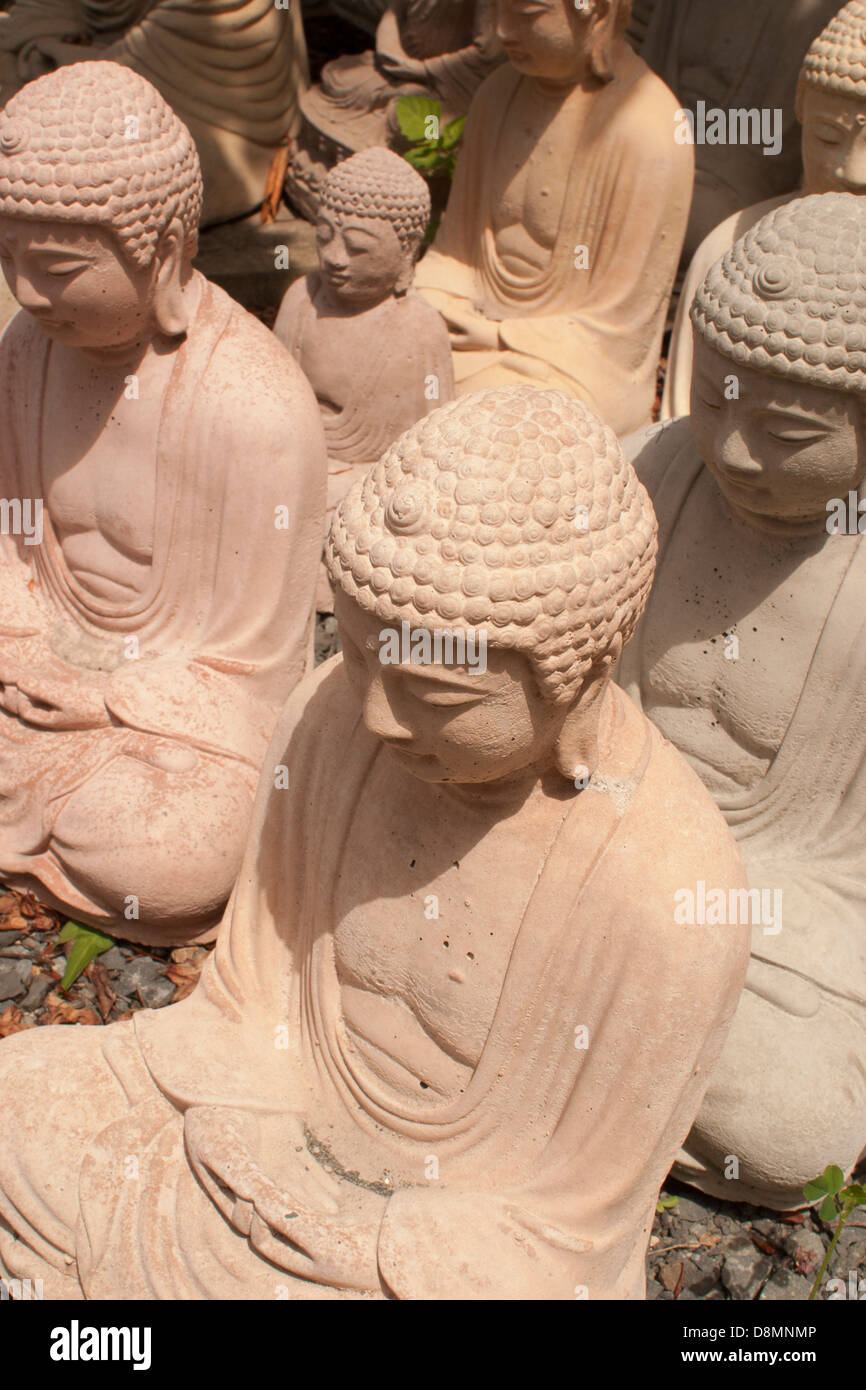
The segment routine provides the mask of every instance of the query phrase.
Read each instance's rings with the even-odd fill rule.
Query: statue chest
[[[307,314],[295,353],[298,363],[313,387],[321,410],[324,416],[337,414],[348,407],[363,404],[366,409],[375,408],[375,404],[365,392],[365,385],[372,388],[375,384],[371,361],[371,343],[375,343],[381,320],[372,309],[368,314],[341,317]],[[378,359],[378,354],[372,353],[374,364]]]
[[[422,815],[401,796],[371,801],[378,815],[356,818],[341,865],[335,898],[335,954],[344,1020],[360,1045],[395,1059],[419,1083],[448,1095],[459,1089],[481,1055],[491,1026],[522,920],[544,861],[549,835],[543,832],[544,819],[531,806],[482,830],[456,808],[446,820],[444,806]]]
[[[43,499],[68,566],[84,587],[101,597],[116,598],[141,592],[148,582],[157,526],[157,441],[163,394],[171,365],[168,370],[123,385],[49,373],[43,416],[41,463]],[[149,398],[142,394],[143,383],[152,391]],[[53,423],[62,420],[62,429]]]
[[[765,774],[787,733],[856,538],[832,537],[795,547],[727,520],[717,496],[710,496],[711,481],[694,489],[668,545],[643,624],[641,687],[645,710],[661,730],[694,764],[713,794],[751,786]]]
[[[497,252],[508,266],[509,258],[525,261],[529,269],[542,270],[547,266],[562,219],[564,195],[583,123],[583,113],[572,104],[543,121],[538,113],[527,110],[514,123],[507,147],[501,148],[491,190],[491,207]],[[519,263],[508,268],[519,274]]]

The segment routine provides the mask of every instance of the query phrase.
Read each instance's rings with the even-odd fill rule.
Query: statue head
[[[582,403],[557,391],[522,387],[488,389],[443,406],[408,430],[339,503],[325,549],[349,677],[363,702],[366,724],[410,771],[425,781],[492,783],[548,767],[573,780],[579,767],[595,770],[598,703],[625,642],[633,631],[650,591],[656,555],[656,522],[651,503],[610,429]],[[406,634],[400,661],[382,659],[391,633]],[[466,656],[483,648],[487,660],[474,664]]]
[[[322,276],[332,298],[348,307],[366,308],[392,295],[405,293],[412,284],[414,266],[431,214],[430,194],[424,179],[402,157],[383,147],[372,147],[336,164],[323,183],[317,225],[317,239]]]
[[[807,53],[800,74],[797,97],[797,114],[802,126],[802,147],[805,192],[812,194],[835,191],[866,194],[866,3],[862,0],[849,0],[815,40]]]
[[[99,350],[186,331],[188,311],[184,296],[196,248],[202,193],[198,155],[188,130],[150,83],[127,67],[103,61],[72,64],[25,85],[0,114],[0,253],[7,281],[18,302],[36,317],[47,334],[68,345]]]
[[[496,0],[497,34],[510,62],[519,72],[556,84],[572,84],[590,77],[605,83],[613,79],[613,61],[617,43],[624,38],[631,12],[632,0]]]
[[[866,201],[851,194],[830,193],[788,202],[763,218],[712,268],[696,296],[690,311],[696,340],[691,405],[692,430],[702,458],[733,510],[751,526],[791,535],[824,527],[828,502],[860,488],[866,466]]]

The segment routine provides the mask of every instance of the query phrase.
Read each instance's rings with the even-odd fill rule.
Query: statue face
[[[802,151],[804,167],[804,187],[809,194],[820,194],[833,191],[866,194],[866,103],[839,95],[808,88],[804,95],[802,111]]]
[[[71,347],[108,351],[151,338],[154,331],[152,305],[158,258],[145,271],[137,267],[123,254],[115,236],[108,228],[77,226],[73,224],[0,216],[0,260],[8,286],[21,307],[33,315],[48,336]]]
[[[457,664],[385,665],[380,660],[384,633],[390,626],[338,591],[334,600],[348,679],[362,706],[365,724],[404,768],[420,780],[433,783],[478,784],[504,780],[549,764],[567,711],[545,700],[537,689],[528,659],[518,652],[487,648],[487,669],[482,673]]]
[[[581,76],[585,67],[587,42],[594,16],[595,0],[589,0],[590,8],[579,8],[569,0],[497,0],[497,34],[513,67],[522,73],[554,82],[571,82]]]
[[[336,302],[351,306],[363,307],[377,303],[394,293],[395,289],[407,287],[412,275],[412,261],[402,247],[392,223],[386,219],[339,216],[329,210],[322,209],[317,220],[317,241],[322,277],[331,298]]]
[[[828,501],[858,489],[866,474],[866,456],[860,410],[852,395],[775,376],[738,365],[716,351],[696,333],[691,405],[691,428],[699,453],[734,512],[744,521],[759,528],[773,530],[826,525]],[[735,379],[740,398],[727,399],[733,392]]]

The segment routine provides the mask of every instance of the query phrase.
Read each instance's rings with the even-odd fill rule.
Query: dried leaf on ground
[[[0,1039],[8,1037],[31,1026],[24,1021],[22,1013],[14,1004],[10,1004],[0,1016]]]
[[[90,980],[94,987],[97,1005],[101,1014],[103,1023],[106,1023],[117,998],[116,993],[112,990],[108,973],[104,965],[98,960],[93,960],[85,973],[86,977]]]
[[[657,1276],[665,1289],[673,1293],[681,1288],[684,1275],[684,1262],[679,1262],[665,1265],[660,1268]]]
[[[96,1011],[89,1007],[78,1009],[72,1004],[62,999],[56,992],[52,991],[47,997],[45,1011],[38,1021],[40,1026],[45,1026],[55,1024],[70,1024],[99,1025],[100,1021]]]
[[[187,997],[197,985],[201,971],[203,960],[199,962],[189,962],[181,964],[173,964],[166,970],[165,975],[177,988],[177,992],[172,1002],[176,1003]]]

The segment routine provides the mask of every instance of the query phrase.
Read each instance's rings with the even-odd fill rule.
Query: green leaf
[[[823,1176],[825,1180],[828,1193],[834,1194],[840,1191],[844,1182],[844,1175],[842,1170],[838,1166],[830,1165],[825,1170]]]
[[[839,1195],[844,1202],[853,1206],[866,1205],[866,1186],[856,1184],[852,1184],[844,1188]]]
[[[409,139],[415,141],[423,141],[427,139],[425,124],[427,118],[432,115],[438,118],[441,113],[441,106],[439,102],[425,96],[403,96],[396,101],[396,112],[398,123],[403,134]]]
[[[450,149],[460,141],[467,117],[463,116],[450,121],[441,131],[440,143],[444,149]]]
[[[832,1195],[828,1195],[824,1199],[819,1208],[819,1216],[823,1221],[828,1222],[835,1220],[838,1214],[835,1200]]]
[[[440,152],[435,148],[414,148],[406,152],[405,157],[410,164],[416,169],[429,171],[437,169],[442,159]]]
[[[92,960],[112,948],[115,944],[114,940],[88,927],[69,921],[65,925],[58,938],[62,941],[75,941],[67,961],[66,967],[61,983],[61,990],[68,991]]]

